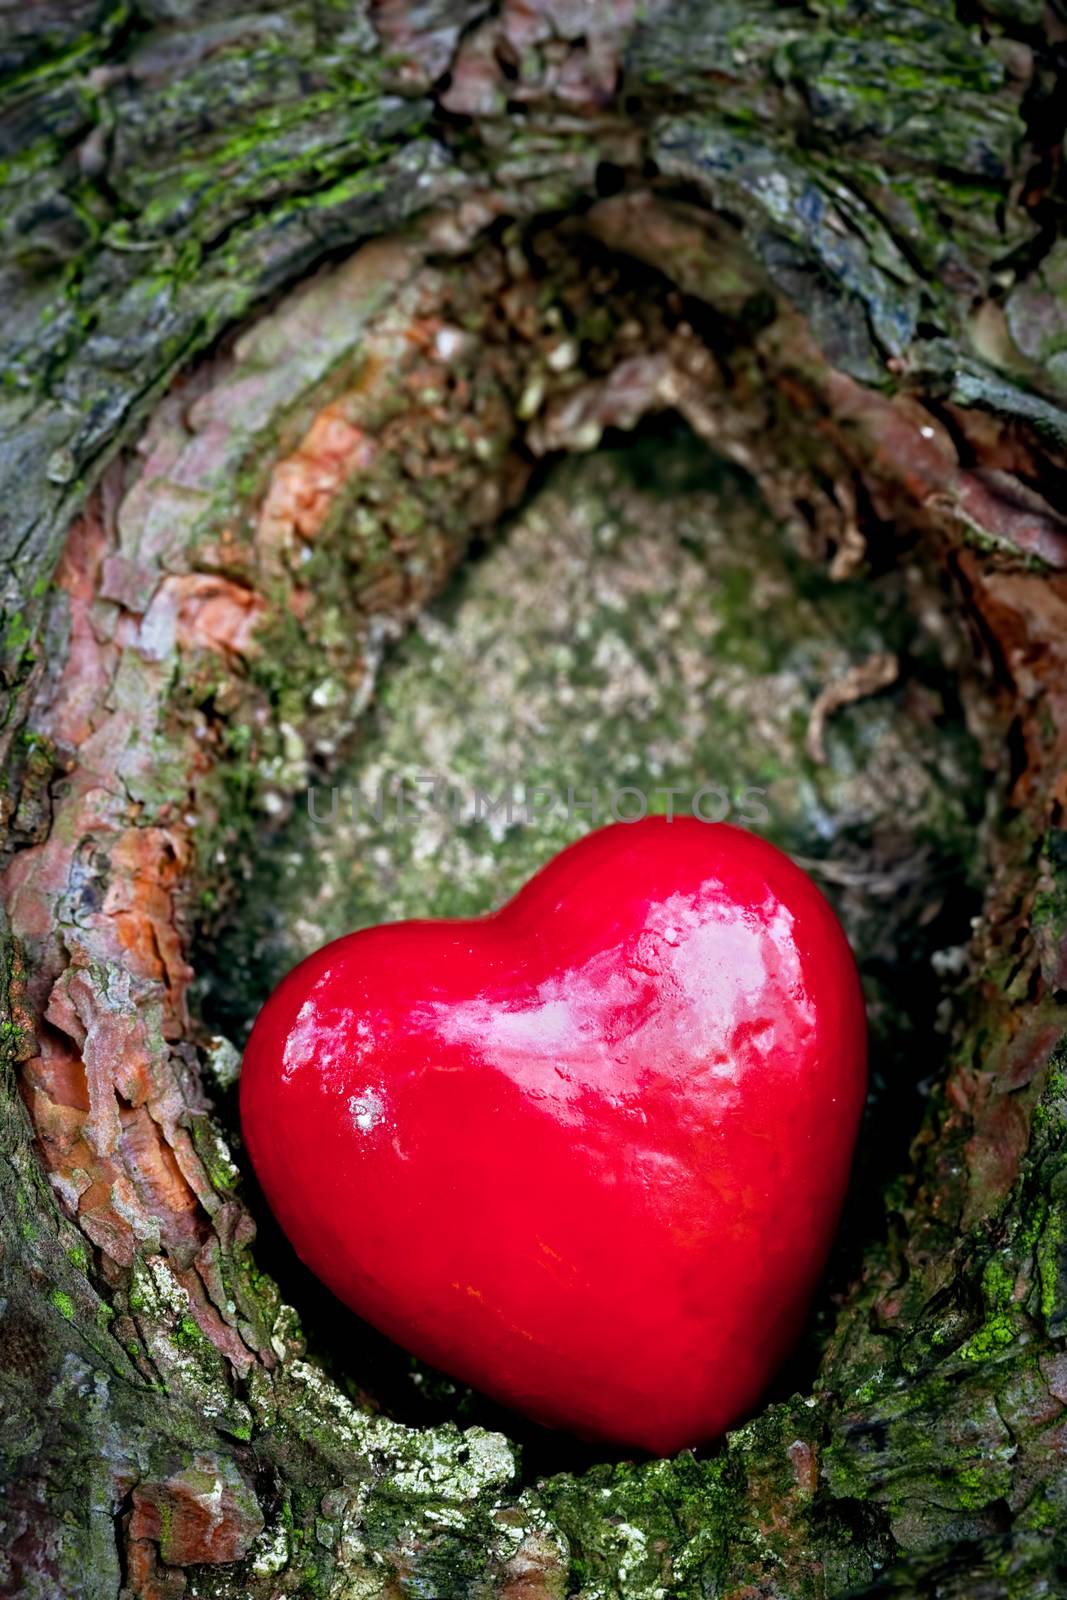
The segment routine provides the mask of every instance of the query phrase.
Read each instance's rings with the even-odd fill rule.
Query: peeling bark
[[[1067,1085],[1063,1022],[1067,768],[1067,468],[1059,168],[1063,21],[1024,0],[999,0],[978,14],[876,1],[837,8],[428,4],[292,5],[282,12],[80,2],[5,13],[1,97],[6,390],[0,402],[8,708],[3,726],[5,1085],[0,1117],[5,1595],[604,1596],[1052,1593],[1063,1579],[1067,1428]],[[324,1372],[256,1256],[254,1221],[205,1084],[225,1085],[233,1050],[207,1036],[190,1001],[192,932],[227,894],[242,850],[331,759],[367,701],[384,648],[521,491],[535,456],[578,448],[666,408],[754,476],[780,519],[840,578],[882,552],[942,586],[972,637],[974,660],[953,662],[999,783],[984,840],[993,868],[946,1071],[824,1350],[813,1392],[771,1405],[705,1459],[600,1466],[522,1487],[509,1442],[480,1428],[407,1428],[360,1403],[359,1375]]]

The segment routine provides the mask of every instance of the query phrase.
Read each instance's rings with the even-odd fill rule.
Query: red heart
[[[346,1304],[421,1358],[546,1423],[663,1454],[713,1437],[752,1408],[799,1332],[837,1222],[865,1091],[865,1016],[855,964],[835,915],[808,877],[771,844],[729,825],[654,818],[595,831],[558,855],[496,914],[469,921],[415,921],[376,927],[341,938],[302,962],[268,999],[245,1051],[240,1103],[247,1144],[266,1197],[301,1258]]]

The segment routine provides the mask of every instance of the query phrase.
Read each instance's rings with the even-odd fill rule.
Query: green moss
[[[51,1303],[68,1322],[74,1322],[76,1318],[76,1311],[74,1303],[70,1296],[66,1292],[59,1290],[54,1290],[50,1296]]]
[[[381,117],[377,100],[356,86],[349,92],[319,91],[285,107],[272,109],[247,121],[236,133],[224,134],[212,150],[200,148],[195,164],[179,166],[166,175],[155,174],[145,191],[149,198],[138,219],[138,229],[154,233],[168,230],[183,210],[195,205],[201,228],[218,225],[219,216],[231,212],[247,197],[302,188],[315,179],[314,206],[328,206],[370,188],[369,171],[397,147],[380,137]],[[408,139],[416,136],[422,119],[415,108],[400,120]],[[359,173],[345,172],[358,162]]]
[[[197,1348],[203,1346],[205,1342],[203,1333],[195,1321],[191,1316],[184,1315],[179,1320],[173,1335],[174,1340],[180,1347],[188,1349]]]
[[[9,1019],[0,1021],[0,1047],[9,1060],[17,1060],[21,1058],[24,1046],[27,1040],[26,1030],[19,1024]]]
[[[624,1594],[628,1600],[652,1600],[652,1596],[699,1594],[731,1565],[727,1558],[742,1522],[745,1493],[745,1477],[730,1458],[700,1463],[684,1455],[675,1461],[597,1468],[577,1479],[560,1476],[540,1484],[537,1495],[567,1539],[570,1551],[570,1578],[573,1589],[594,1594]],[[745,1567],[745,1552],[736,1551],[736,1566]]]
[[[1019,1317],[1003,1310],[988,1318],[979,1330],[961,1345],[956,1353],[961,1360],[976,1362],[986,1362],[1015,1341],[1019,1330]]]
[[[23,653],[33,640],[33,628],[22,611],[15,611],[6,620],[6,634],[3,648],[13,655]]]
[[[988,1473],[981,1467],[959,1467],[951,1471],[951,1479],[958,1503],[963,1509],[972,1509],[986,1505],[991,1497]]]
[[[1061,1287],[1062,1264],[1067,1242],[1067,1224],[1061,1209],[1050,1208],[1045,1217],[1037,1247],[1037,1267],[1040,1286],[1040,1308],[1047,1322],[1062,1314]]]
[[[883,1373],[879,1371],[857,1386],[851,1398],[858,1405],[865,1406],[871,1403],[882,1390],[885,1382]]]

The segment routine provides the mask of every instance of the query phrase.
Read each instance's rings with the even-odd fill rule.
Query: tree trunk
[[[843,5],[552,4],[319,0],[237,14],[216,0],[2,4],[3,348],[0,543],[4,556],[4,1077],[1,1156],[4,1595],[608,1597],[1052,1594],[1063,1579],[1067,1514],[1067,1060],[1062,1013],[1067,905],[1067,243],[1061,239],[1064,15],[1028,0],[963,7],[852,0]],[[227,1146],[234,1049],[207,1031],[190,999],[193,943],[233,893],[242,860],[357,724],[383,646],[440,588],[471,540],[519,499],[533,463],[666,408],[753,476],[784,526],[839,579],[894,560],[967,632],[950,663],[989,763],[991,804],[977,844],[989,874],[963,988],[951,997],[952,1047],[855,1277],[824,1327],[811,1391],[774,1402],[714,1451],[660,1462],[604,1462],[523,1485],[508,1439],[482,1427],[406,1426],[359,1400],[373,1373],[331,1372],[309,1351],[255,1244],[254,1199]],[[887,681],[877,660],[822,696],[811,747],[836,706]]]

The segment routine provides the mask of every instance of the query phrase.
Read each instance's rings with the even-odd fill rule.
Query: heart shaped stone
[[[303,1261],[354,1311],[425,1360],[546,1424],[662,1454],[714,1437],[753,1408],[798,1334],[830,1247],[846,1187],[866,1085],[866,1025],[856,966],[836,917],[810,879],[773,845],[730,825],[652,818],[597,830],[561,852],[498,912],[479,919],[396,923],[350,934],[305,959],[278,987],[259,1015],[244,1056],[240,1106],[247,1145],[266,1198]]]

